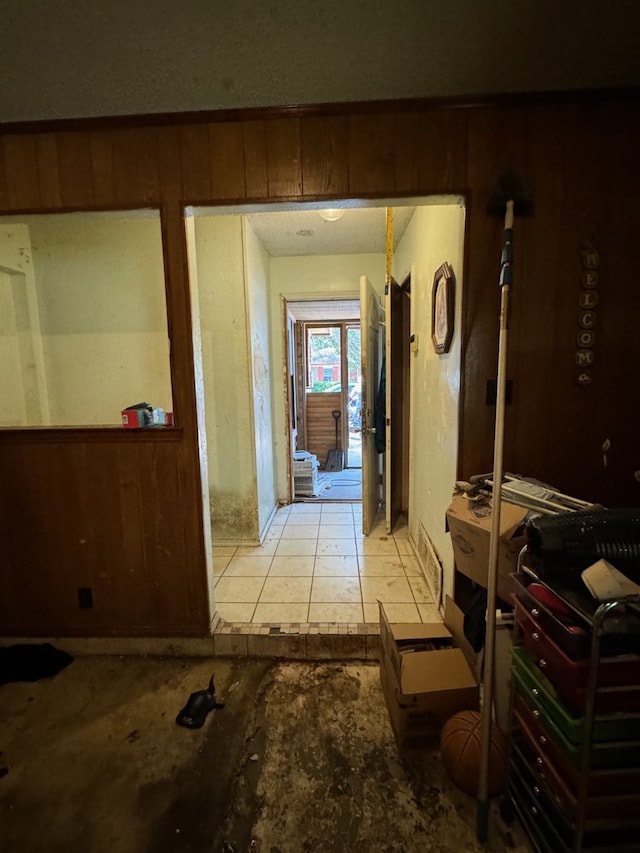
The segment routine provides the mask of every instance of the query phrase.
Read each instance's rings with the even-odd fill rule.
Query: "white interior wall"
[[[213,542],[255,542],[259,540],[258,495],[256,477],[256,453],[252,414],[253,398],[251,361],[251,343],[248,338],[247,305],[245,297],[242,219],[241,215],[196,215],[194,219],[203,368],[210,503]]]
[[[457,470],[459,397],[460,387],[460,322],[461,318],[465,211],[462,204],[418,207],[394,256],[394,276],[399,282],[411,271],[411,334],[418,334],[418,351],[411,355],[411,414],[409,519],[410,535],[415,543],[418,538],[418,524],[423,524],[443,564],[443,593],[453,595],[454,560],[449,534],[445,532],[445,511],[450,502]],[[431,340],[431,307],[433,274],[445,260],[450,264],[456,277],[454,336],[449,353],[440,355],[434,352]]]
[[[272,411],[272,391],[270,357],[269,290],[269,255],[244,216],[243,227],[245,266],[245,276],[248,306],[248,333],[249,337],[253,394],[252,416],[255,445],[259,531],[262,538],[276,506],[275,465],[273,446]]]
[[[20,426],[26,424],[26,404],[19,343],[13,294],[12,276],[0,270],[0,363],[2,367],[0,374],[0,426]]]
[[[2,304],[0,308],[0,345],[3,369],[0,381],[0,426],[11,427],[45,425],[50,423],[49,406],[37,297],[29,229],[25,224],[0,225],[0,280]]]
[[[32,216],[25,223],[8,223],[0,231],[0,266],[11,273],[17,339],[25,408],[19,417],[6,413],[1,419],[4,425],[120,425],[122,407],[144,400],[170,411],[172,407],[162,245],[158,215],[120,219],[80,215]],[[15,369],[5,382],[17,382]]]
[[[58,215],[29,218],[29,223],[50,414],[50,425],[116,425],[121,423],[120,409],[143,400],[170,411],[172,407],[167,321],[160,222],[158,216],[124,219]]]
[[[289,484],[287,476],[287,462],[289,426],[285,419],[285,391],[287,379],[284,345],[282,298],[293,301],[309,298],[359,298],[359,277],[365,274],[381,296],[384,290],[386,258],[383,253],[328,256],[299,256],[270,258],[270,305],[273,412],[273,439],[277,473],[277,494],[279,502],[287,502],[289,498]]]
[[[198,446],[200,466],[200,481],[201,505],[205,551],[207,591],[210,624],[215,616],[216,610],[211,521],[208,452],[206,422],[204,368],[203,361],[199,282],[198,277],[195,226],[194,216],[190,214],[185,217],[185,232],[188,258],[194,363],[194,374],[196,390],[196,407],[198,431]]]

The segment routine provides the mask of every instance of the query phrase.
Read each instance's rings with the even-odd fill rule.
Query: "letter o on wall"
[[[590,330],[581,330],[577,336],[577,346],[583,349],[593,347],[595,340],[595,333]]]

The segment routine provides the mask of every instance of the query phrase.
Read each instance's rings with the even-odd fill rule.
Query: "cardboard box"
[[[457,570],[482,586],[487,587],[490,537],[492,522],[491,500],[473,501],[462,495],[455,496],[446,512],[446,528],[451,534],[455,563]],[[510,594],[513,590],[513,583],[510,575],[516,571],[518,554],[526,542],[523,523],[528,511],[524,508],[507,502],[501,501],[500,537],[498,559],[498,573],[497,594],[500,599],[508,603]]]
[[[445,623],[415,624],[392,624],[388,621],[383,604],[379,602],[381,651],[380,666],[381,685],[394,735],[400,748],[426,747],[438,734],[443,723],[456,712],[463,710],[477,710],[479,702],[479,689],[475,674],[460,643],[450,629],[455,623],[462,625],[463,615],[448,597],[445,614]]]

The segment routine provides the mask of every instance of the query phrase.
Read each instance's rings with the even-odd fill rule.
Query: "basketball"
[[[446,722],[441,731],[440,743],[441,761],[454,783],[463,791],[477,797],[481,760],[482,725],[480,712],[475,711],[463,711],[454,715]],[[506,772],[506,739],[496,724],[492,723],[488,773],[488,796],[495,796],[503,790]]]

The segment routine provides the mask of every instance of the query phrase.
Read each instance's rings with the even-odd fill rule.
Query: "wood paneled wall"
[[[341,393],[306,393],[306,450],[317,456],[319,465],[324,468],[329,450],[336,449],[335,436],[335,422],[332,414],[333,410],[343,411],[342,397]],[[338,422],[338,445],[337,449],[344,450],[343,417],[341,416]]]
[[[461,439],[458,476],[488,471],[492,467],[493,408],[485,402],[487,380],[495,376],[498,322],[498,271],[503,224],[485,212],[493,176],[509,167],[527,174],[535,189],[535,216],[517,222],[508,376],[513,380],[513,401],[506,416],[505,469],[551,482],[564,491],[611,505],[640,504],[640,485],[632,475],[640,466],[636,421],[640,405],[640,384],[635,377],[640,299],[636,278],[640,135],[638,94],[625,95],[567,99],[560,103],[455,107],[403,104],[204,117],[101,125],[50,126],[0,133],[0,213],[159,207],[162,217],[176,430],[139,434],[110,431],[3,431],[0,435],[0,628],[5,634],[204,634],[207,629],[206,579],[186,250],[182,217],[183,205],[429,195],[444,193],[465,194],[468,203],[462,332]],[[595,245],[601,256],[593,383],[581,388],[575,359],[582,247]],[[94,608],[77,609],[77,587],[94,588]],[[612,444],[605,461],[601,446],[607,438]]]
[[[156,634],[160,625],[165,636],[202,634],[207,627],[205,576],[192,571],[191,562],[198,559],[198,524],[179,508],[191,502],[184,471],[189,469],[179,429],[152,436],[149,431],[99,430],[92,432],[45,430],[18,439],[0,432],[2,543],[2,571],[0,575],[0,624],[4,633],[19,635],[65,635]],[[78,589],[91,589],[94,606],[88,610],[80,607]]]
[[[507,410],[505,432],[505,470],[542,479],[573,495],[610,505],[640,505],[640,484],[634,477],[640,456],[632,412],[640,412],[640,385],[632,376],[638,349],[635,327],[640,308],[640,290],[629,285],[635,274],[634,238],[640,218],[636,209],[640,172],[631,154],[640,141],[638,101],[535,107],[519,110],[489,109],[469,115],[468,183],[471,190],[468,222],[463,351],[463,398],[460,473],[464,476],[492,468],[493,411],[485,402],[486,379],[495,374],[498,307],[497,268],[500,250],[499,225],[484,214],[484,187],[489,186],[495,171],[510,163],[527,175],[534,190],[535,212],[531,218],[516,219],[514,242],[514,283],[511,309],[508,375],[513,383],[513,400]],[[577,358],[582,271],[581,251],[590,245],[600,252],[597,316],[591,385],[579,386]],[[605,459],[602,447],[607,438],[612,446]]]

